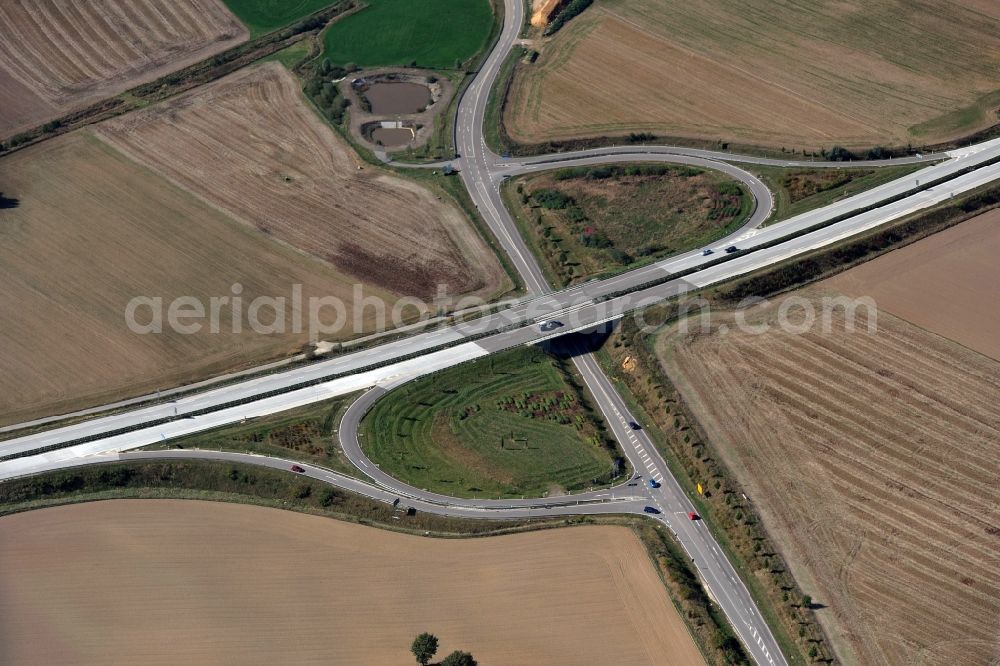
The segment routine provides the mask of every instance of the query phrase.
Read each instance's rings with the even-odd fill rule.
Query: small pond
[[[403,82],[378,82],[371,85],[364,93],[370,104],[372,113],[381,115],[388,114],[410,114],[419,112],[431,102],[431,91],[425,86],[417,83]]]
[[[405,146],[409,144],[413,138],[413,134],[409,128],[390,128],[378,127],[372,131],[371,136],[374,143],[389,147],[396,147]]]

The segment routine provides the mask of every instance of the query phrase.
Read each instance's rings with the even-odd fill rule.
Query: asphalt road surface
[[[455,132],[459,173],[475,205],[524,280],[530,295],[511,307],[474,321],[441,328],[334,358],[263,375],[170,400],[0,441],[0,479],[81,465],[150,458],[193,458],[235,461],[288,470],[294,461],[246,454],[192,450],[147,452],[132,450],[153,443],[373,387],[346,412],[340,431],[346,453],[371,483],[301,462],[305,475],[383,502],[405,501],[408,506],[438,514],[482,518],[516,518],[587,513],[640,513],[651,504],[662,512],[654,516],[674,532],[695,564],[710,595],[719,604],[754,660],[761,664],[786,664],[775,640],[742,582],[703,522],[687,519],[693,506],[644,432],[630,428],[628,407],[590,354],[574,357],[577,367],[634,469],[647,483],[563,497],[505,500],[451,498],[410,487],[386,475],[365,457],[357,437],[359,420],[381,394],[413,378],[515,346],[534,343],[621,317],[625,312],[759,269],[835,242],[943,201],[1000,178],[1000,165],[984,165],[1000,155],[1000,139],[942,154],[891,160],[891,164],[928,163],[927,167],[909,176],[763,229],[759,227],[772,210],[772,195],[757,178],[730,162],[783,166],[843,167],[844,163],[783,160],[668,146],[613,147],[512,160],[499,157],[485,146],[483,125],[488,97],[499,70],[521,27],[524,9],[520,0],[506,0],[506,17],[499,40],[459,102]],[[743,181],[755,198],[756,208],[743,228],[712,245],[713,255],[694,250],[607,279],[553,292],[500,198],[499,187],[505,178],[546,169],[621,161],[668,162],[717,169]],[[725,247],[733,244],[752,252],[715,264]],[[879,206],[807,234],[802,231],[870,206]],[[540,330],[538,320],[560,320],[566,325],[554,331]],[[953,178],[946,183],[914,193],[916,188],[941,178]],[[886,162],[854,162],[855,166],[883,166]],[[659,488],[648,488],[648,479],[657,480]],[[668,278],[684,270],[684,278]]]

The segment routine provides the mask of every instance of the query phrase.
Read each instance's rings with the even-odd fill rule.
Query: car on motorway
[[[304,468],[299,465],[295,464],[291,465],[290,470],[297,473],[303,473],[306,471]]]
[[[539,327],[542,332],[547,332],[555,330],[564,326],[562,322],[555,320],[547,320],[539,323]]]
[[[736,245],[732,245],[724,249],[727,254],[736,253],[739,249]]]
[[[655,507],[646,505],[644,508],[644,512],[650,514],[661,514],[660,510]]]
[[[702,251],[702,256],[708,256],[714,253],[713,249],[708,248],[704,248]]]
[[[640,425],[635,421],[630,421],[629,423],[629,427],[633,430],[637,431],[642,429]]]
[[[693,512],[688,512],[688,516],[689,520],[694,521],[700,520],[700,516],[697,513]]]
[[[654,479],[650,479],[648,482],[649,488],[659,488],[661,484],[657,481]]]

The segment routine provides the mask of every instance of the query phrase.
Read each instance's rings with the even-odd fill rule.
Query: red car
[[[289,468],[294,472],[299,473],[304,473],[306,470],[302,467],[300,465],[294,464]]]
[[[700,516],[694,512],[690,512],[689,511],[688,516],[691,521],[695,521],[700,519]]]

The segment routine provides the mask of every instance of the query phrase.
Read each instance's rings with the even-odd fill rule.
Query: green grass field
[[[511,351],[417,380],[393,392],[378,403],[362,424],[363,444],[366,454],[386,472],[417,487],[460,497],[539,496],[559,488],[573,492],[613,480],[613,444],[607,445],[602,423],[562,368],[563,362],[534,347]]]
[[[310,14],[333,4],[336,0],[224,0],[226,5],[251,32],[251,36],[256,36],[285,26]]]
[[[333,24],[325,34],[325,57],[338,64],[354,63],[361,67],[397,65],[404,66],[414,65],[432,69],[456,69],[483,49],[490,34],[494,18],[489,0],[367,0],[368,7]]]
[[[342,414],[357,395],[352,394],[279,413],[149,446],[147,449],[193,448],[254,453],[310,462],[357,477],[359,472],[346,458],[340,449],[336,431]]]

